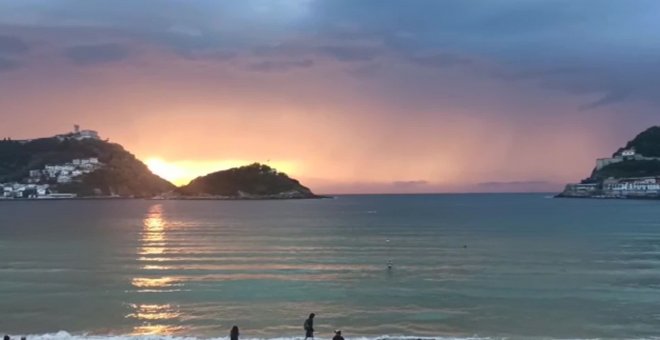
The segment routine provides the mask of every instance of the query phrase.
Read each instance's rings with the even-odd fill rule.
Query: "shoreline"
[[[244,197],[183,197],[169,198],[147,197],[110,197],[106,196],[100,197],[82,197],[60,198],[0,198],[0,202],[8,202],[13,201],[17,202],[26,201],[57,201],[94,200],[151,200],[160,201],[158,200],[167,201],[254,201],[277,200],[304,200],[327,199],[333,199],[335,196],[318,195],[314,197],[289,197],[285,198],[269,197],[252,197],[248,198]]]
[[[635,200],[656,201],[660,201],[660,196],[649,197],[641,196],[626,196],[622,197],[606,196],[575,196],[558,194],[552,197],[555,198],[578,199],[586,199],[609,200]]]

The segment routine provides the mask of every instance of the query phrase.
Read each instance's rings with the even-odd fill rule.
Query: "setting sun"
[[[166,161],[158,157],[150,157],[145,162],[149,169],[155,174],[167,180],[176,185],[185,185],[195,178],[201,176],[214,172],[255,163],[251,161],[235,160],[205,161]],[[267,162],[267,165],[273,167],[279,171],[291,174],[295,168],[291,162]]]

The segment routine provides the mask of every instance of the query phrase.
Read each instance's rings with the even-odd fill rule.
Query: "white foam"
[[[183,336],[155,335],[107,335],[71,334],[65,331],[60,331],[56,333],[52,333],[36,335],[27,335],[27,340],[228,340],[228,337],[203,338]],[[396,336],[384,335],[376,337],[346,337],[347,340],[491,340],[496,338],[482,337],[433,337],[411,336]],[[304,337],[285,337],[261,338],[256,338],[242,337],[241,340],[304,340]],[[315,338],[315,340],[329,340],[324,338]],[[21,338],[18,335],[11,338]]]
[[[229,340],[228,337],[201,338],[199,337],[159,335],[100,335],[78,334],[71,334],[65,331],[58,331],[60,332],[37,335],[27,335],[27,340]],[[449,336],[441,337],[415,336],[384,335],[376,337],[346,337],[347,340],[506,340],[519,339],[515,337],[509,338],[503,338],[481,337],[476,336],[468,337],[453,337]],[[241,340],[304,340],[304,337],[284,337],[262,338],[256,338],[242,337]],[[571,339],[567,338],[563,339],[559,339],[547,337],[540,337],[534,339],[545,340],[598,340],[598,338],[584,339],[575,338]],[[658,336],[651,338],[647,338],[629,339],[632,340],[659,340]],[[330,340],[325,338],[315,338],[315,340]],[[20,338],[17,334],[13,339]],[[531,339],[528,337],[520,337],[527,339]]]

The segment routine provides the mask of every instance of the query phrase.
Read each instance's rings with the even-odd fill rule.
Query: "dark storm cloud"
[[[2,35],[0,35],[0,54],[18,54],[27,52],[29,50],[29,46],[21,39],[17,37]]]
[[[66,56],[73,62],[78,65],[88,65],[108,63],[118,61],[125,59],[129,56],[129,48],[123,45],[112,43],[107,43],[105,44],[81,45],[70,47],[66,50]]]
[[[307,59],[302,60],[284,61],[265,61],[251,64],[247,67],[252,71],[267,72],[280,72],[287,71],[293,69],[308,68],[314,65],[313,60]]]
[[[221,61],[252,53],[276,58],[251,65],[251,69],[261,71],[282,71],[305,67],[317,59],[330,58],[344,62],[376,62],[382,56],[390,56],[418,66],[440,69],[457,66],[473,66],[480,60],[503,65],[504,72],[489,69],[482,75],[508,81],[535,81],[568,94],[587,94],[600,97],[582,107],[588,109],[635,99],[659,103],[657,94],[660,89],[657,67],[651,60],[660,60],[660,48],[655,42],[660,31],[659,21],[660,2],[653,0],[618,1],[614,0],[473,0],[279,0],[223,1],[203,0],[192,2],[177,0],[103,1],[69,0],[56,2],[47,0],[8,0],[0,3],[0,24],[88,29],[92,27],[116,30],[166,47],[183,58],[196,59],[207,57]],[[128,51],[120,46],[76,47],[66,53],[77,64],[103,63],[128,58]],[[15,38],[0,36],[0,52],[23,53],[28,46]]]
[[[650,0],[624,1],[603,1],[599,0],[473,1],[450,0],[440,1],[411,0],[402,5],[401,1],[391,0],[337,1],[319,1],[314,3],[318,29],[327,32],[344,32],[348,21],[352,33],[347,37],[360,38],[359,32],[366,32],[372,36],[379,36],[386,46],[397,51],[409,61],[422,66],[445,67],[472,63],[469,58],[443,53],[433,57],[418,57],[420,52],[444,50],[459,51],[461,55],[471,55],[507,66],[505,73],[512,81],[533,79],[569,94],[600,94],[601,98],[586,104],[582,108],[595,108],[635,98],[660,103],[657,65],[643,60],[660,59],[660,48],[652,43],[660,32],[660,24],[655,14],[660,10],[660,2]],[[486,76],[503,77],[497,70],[489,70]]]

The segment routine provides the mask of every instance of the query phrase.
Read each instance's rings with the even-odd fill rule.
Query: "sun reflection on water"
[[[132,285],[137,288],[164,288],[181,285],[178,281],[170,277],[159,277],[155,278],[143,277],[136,277],[132,279]]]
[[[134,318],[140,320],[162,320],[175,319],[180,316],[180,312],[169,304],[157,305],[159,304],[144,304],[138,305],[133,303],[131,306],[133,312],[125,316],[128,318]]]
[[[124,317],[128,319],[134,319],[140,323],[133,328],[133,335],[171,335],[183,332],[185,328],[177,324],[181,314],[178,307],[169,304],[130,304],[131,312]],[[142,264],[141,269],[146,271],[157,270],[166,270],[167,267],[150,264],[150,255],[162,255],[166,253],[168,245],[167,235],[168,223],[164,217],[162,204],[156,204],[151,206],[143,221],[142,231],[140,233],[140,240],[141,244],[137,251],[137,261]],[[154,292],[159,293],[171,291],[172,287],[181,286],[180,280],[167,276],[151,277],[147,274],[131,278],[131,285],[139,292]]]
[[[150,207],[149,213],[148,213],[143,222],[143,230],[141,234],[142,247],[139,252],[140,255],[154,255],[163,254],[165,250],[166,244],[165,230],[166,226],[163,216],[162,204],[157,204]]]

